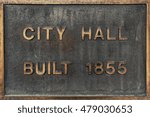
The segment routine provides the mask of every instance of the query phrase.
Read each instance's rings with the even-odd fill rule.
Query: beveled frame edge
[[[3,32],[3,4],[1,4],[0,7],[0,98],[4,96],[4,41],[3,38],[4,40],[3,34],[4,30]]]
[[[17,100],[24,99],[39,99],[41,100],[46,99],[44,100],[51,99],[97,99],[114,100],[150,100],[150,67],[149,69],[150,63],[150,39],[149,41],[150,33],[150,29],[149,31],[150,25],[149,26],[150,16],[150,10],[149,8],[150,2],[149,2],[150,0],[138,0],[138,3],[137,1],[127,0],[120,1],[118,0],[112,0],[106,2],[103,0],[97,1],[99,0],[90,0],[92,1],[80,0],[79,1],[71,0],[70,1],[64,0],[60,1],[56,0],[57,1],[53,0],[47,1],[41,0],[36,2],[32,0],[31,1],[19,0],[17,2],[13,0],[10,0],[10,2],[7,1],[3,2],[0,1],[0,99],[13,99]],[[4,13],[3,5],[5,4],[145,4],[146,6],[147,11],[146,12],[146,96],[6,96],[4,93],[4,33],[3,22],[4,16],[3,11]]]
[[[146,26],[146,93],[147,95],[145,96],[149,97],[150,100],[150,67],[149,69],[150,65],[150,39],[149,41],[150,33],[150,22],[149,24],[150,18],[150,7],[149,9],[150,3],[147,3],[147,11]]]
[[[25,0],[0,0],[0,4],[140,4],[145,3],[143,4],[150,2],[150,0],[27,0],[29,1]]]

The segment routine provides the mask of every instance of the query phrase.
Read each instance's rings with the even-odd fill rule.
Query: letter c
[[[26,27],[23,31],[23,37],[27,40],[32,40],[34,37],[34,35],[28,36],[26,34],[29,29],[31,32],[34,32],[34,29],[31,27]]]

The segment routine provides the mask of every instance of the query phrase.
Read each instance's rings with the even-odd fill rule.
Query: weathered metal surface
[[[4,5],[4,31],[5,65],[5,94],[8,95],[134,95],[134,96],[146,94],[146,5]],[[45,74],[40,76],[34,73],[31,75],[24,75],[23,63],[27,61],[31,61],[34,63],[40,62],[39,63],[51,61],[55,61],[59,63],[61,61],[70,61],[73,63],[69,66],[67,75],[51,75]],[[98,61],[106,62],[109,61],[126,61],[127,72],[125,75],[121,75],[115,72],[112,76],[104,72],[102,75],[88,74],[85,67],[85,64],[90,62],[94,63]],[[36,38],[30,41],[25,40],[22,33],[24,28],[31,25],[34,28],[46,26],[67,26],[64,35],[62,42],[58,40],[58,36],[56,30],[51,34],[51,40],[46,41],[44,31],[41,35],[42,37],[39,42]],[[123,26],[124,34],[129,40],[119,41],[110,41],[98,39],[95,41],[93,40],[97,27],[101,27],[104,31],[104,37],[106,40],[106,28],[111,28],[111,35],[116,35],[118,26]],[[86,39],[82,42],[81,31],[83,25],[85,28],[91,27],[92,31],[92,40]],[[114,68],[117,68],[116,63]]]

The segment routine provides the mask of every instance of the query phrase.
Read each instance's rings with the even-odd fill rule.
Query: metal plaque
[[[43,96],[107,96],[118,96],[122,95],[137,96],[146,96],[146,5],[143,4],[139,5],[95,5],[90,4],[88,5],[75,5],[71,4],[57,5],[59,4],[51,5],[8,5],[4,5],[4,83],[5,95],[25,95],[34,96],[38,95]]]

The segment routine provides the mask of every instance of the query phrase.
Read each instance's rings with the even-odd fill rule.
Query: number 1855
[[[110,61],[104,62],[98,61],[95,63],[87,63],[86,66],[86,70],[88,73],[89,74],[93,74],[100,75],[105,73],[111,75],[115,74],[116,73],[121,74],[119,75],[123,75],[127,73],[127,70],[126,63],[127,65],[126,61],[120,61],[116,62],[114,61]]]

